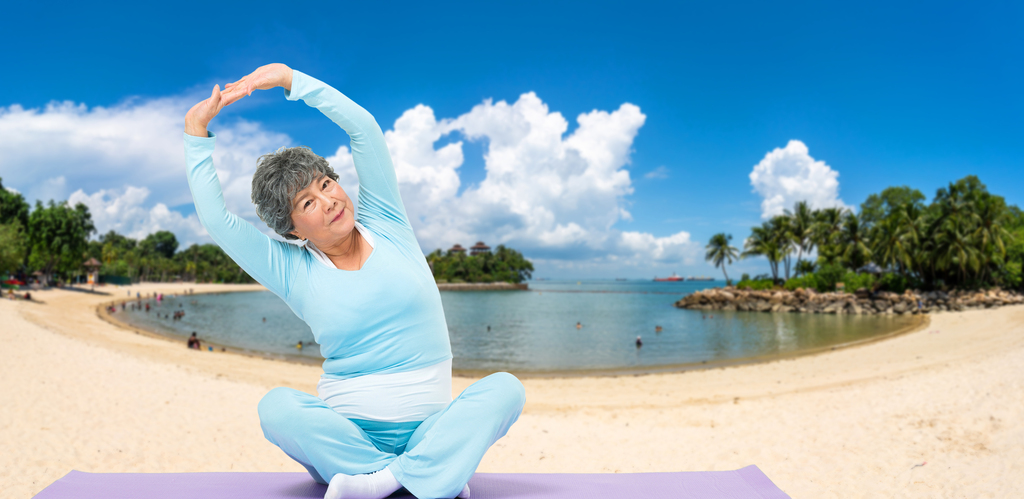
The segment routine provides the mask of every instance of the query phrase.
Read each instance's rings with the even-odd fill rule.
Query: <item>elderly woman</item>
[[[325,359],[316,397],[290,388],[274,388],[259,402],[258,411],[265,437],[306,468],[316,482],[329,484],[326,498],[381,499],[403,487],[419,498],[469,497],[468,482],[488,448],[508,431],[522,410],[525,399],[523,385],[512,375],[499,372],[473,383],[453,401],[451,397],[451,349],[440,296],[403,206],[393,165],[380,127],[369,113],[334,88],[281,64],[270,64],[221,90],[215,86],[210,97],[194,106],[187,114],[184,135],[188,178],[198,216],[214,240],[250,275],[285,301],[311,329]],[[216,138],[206,127],[222,108],[258,90],[283,86],[287,100],[302,100],[319,110],[348,133],[359,184],[359,214],[349,196],[336,182],[338,177],[326,160],[304,147],[284,148],[260,158],[252,182],[252,197],[258,216],[279,235],[301,245],[272,239],[226,209],[212,158]]]

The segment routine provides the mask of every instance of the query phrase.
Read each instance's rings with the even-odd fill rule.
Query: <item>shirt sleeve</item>
[[[291,90],[284,93],[288,100],[302,100],[308,105],[317,109],[341,127],[349,135],[352,155],[359,182],[358,217],[365,226],[385,231],[385,236],[396,236],[412,244],[418,251],[418,245],[401,198],[394,166],[381,128],[370,113],[334,88],[306,74],[293,70]]]
[[[193,197],[198,217],[214,241],[246,272],[269,290],[283,298],[287,298],[302,248],[272,238],[261,232],[248,222],[227,210],[223,197],[221,185],[214,166],[212,157],[216,136],[211,132],[207,138],[184,134],[186,164],[188,181]]]

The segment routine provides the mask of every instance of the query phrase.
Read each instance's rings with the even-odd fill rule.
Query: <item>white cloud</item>
[[[808,147],[800,140],[791,140],[785,148],[777,148],[771,151],[755,166],[749,176],[754,190],[764,198],[761,205],[763,220],[782,213],[786,209],[791,209],[796,202],[807,201],[812,209],[847,206],[839,197],[838,173],[822,161],[817,161],[809,155]]]
[[[505,244],[521,250],[536,261],[569,267],[584,267],[692,263],[700,250],[685,231],[664,237],[615,229],[615,223],[632,220],[625,206],[633,189],[628,169],[633,140],[647,118],[636,105],[625,103],[613,111],[594,110],[576,117],[577,128],[566,136],[570,123],[530,91],[512,103],[487,100],[456,118],[438,119],[431,108],[422,104],[405,111],[385,134],[395,165],[404,202],[424,251],[483,240],[492,246]],[[130,101],[108,108],[56,102],[41,109],[0,108],[0,178],[23,191],[28,199],[62,199],[72,190],[71,200],[89,205],[100,234],[112,229],[136,239],[157,230],[174,231],[182,243],[210,241],[194,215],[184,216],[171,208],[192,202],[183,168],[182,120],[187,109],[199,96]],[[214,158],[229,209],[263,229],[248,196],[257,157],[293,142],[287,135],[270,131],[256,122],[223,120],[210,127],[219,135]],[[463,140],[435,148],[436,143],[457,132],[468,141],[485,141],[485,179],[463,189],[458,170],[464,163]],[[352,195],[358,187],[349,147],[342,146],[327,158],[340,176],[339,183]],[[648,174],[668,174],[663,166]]]
[[[669,169],[662,165],[644,175],[644,179],[667,179],[669,176]]]
[[[181,247],[186,247],[192,243],[209,241],[207,234],[195,214],[186,217],[178,212],[169,210],[165,204],[159,202],[147,209],[144,204],[150,193],[149,188],[129,186],[122,191],[112,190],[101,190],[89,195],[80,190],[75,191],[68,199],[70,205],[82,203],[88,207],[99,236],[111,230],[134,239],[141,239],[154,232],[165,230],[175,233]]]
[[[502,243],[551,260],[590,260],[623,262],[676,259],[693,246],[687,233],[661,238],[643,234],[652,245],[639,244],[640,233],[622,233],[612,227],[620,220],[632,220],[624,201],[633,190],[627,169],[633,140],[646,118],[637,106],[626,103],[613,112],[596,110],[577,116],[578,128],[566,137],[569,123],[559,112],[551,112],[535,93],[522,94],[515,103],[486,101],[454,119],[437,120],[431,108],[421,105],[405,112],[385,135],[395,162],[402,196],[424,250],[484,240],[493,246]],[[463,163],[462,142],[454,142],[435,150],[435,142],[456,130],[469,140],[485,140],[487,145],[485,156],[486,179],[459,194],[460,182],[457,170]]]
[[[192,200],[185,176],[182,135],[184,114],[198,96],[129,101],[111,107],[94,107],[68,102],[52,103],[41,109],[25,109],[18,105],[0,108],[0,174],[5,184],[19,187],[29,202],[66,199],[72,189],[79,200],[87,199],[99,209],[117,204],[146,212],[147,222],[138,222],[136,211],[97,217],[103,225],[128,234],[140,234],[144,230],[173,230],[180,240],[196,240],[197,234],[172,207],[191,204]],[[292,144],[288,135],[266,131],[260,124],[237,120],[220,122],[213,127],[218,137],[214,159],[229,209],[263,228],[249,199],[251,176],[258,155]],[[152,205],[131,204],[139,193],[137,185],[146,190],[142,198]]]

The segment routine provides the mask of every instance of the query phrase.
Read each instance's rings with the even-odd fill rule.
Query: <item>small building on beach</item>
[[[90,285],[99,284],[99,270],[102,264],[94,258],[89,258],[83,265],[87,271],[87,283]]]
[[[466,250],[466,249],[459,244],[455,244],[453,247],[448,250],[448,254],[450,255],[458,253],[462,253],[465,254]]]

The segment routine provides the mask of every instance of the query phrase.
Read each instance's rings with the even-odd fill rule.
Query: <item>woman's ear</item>
[[[296,230],[294,230],[288,233],[294,236],[300,240],[306,241],[305,240],[305,238],[300,235]]]

